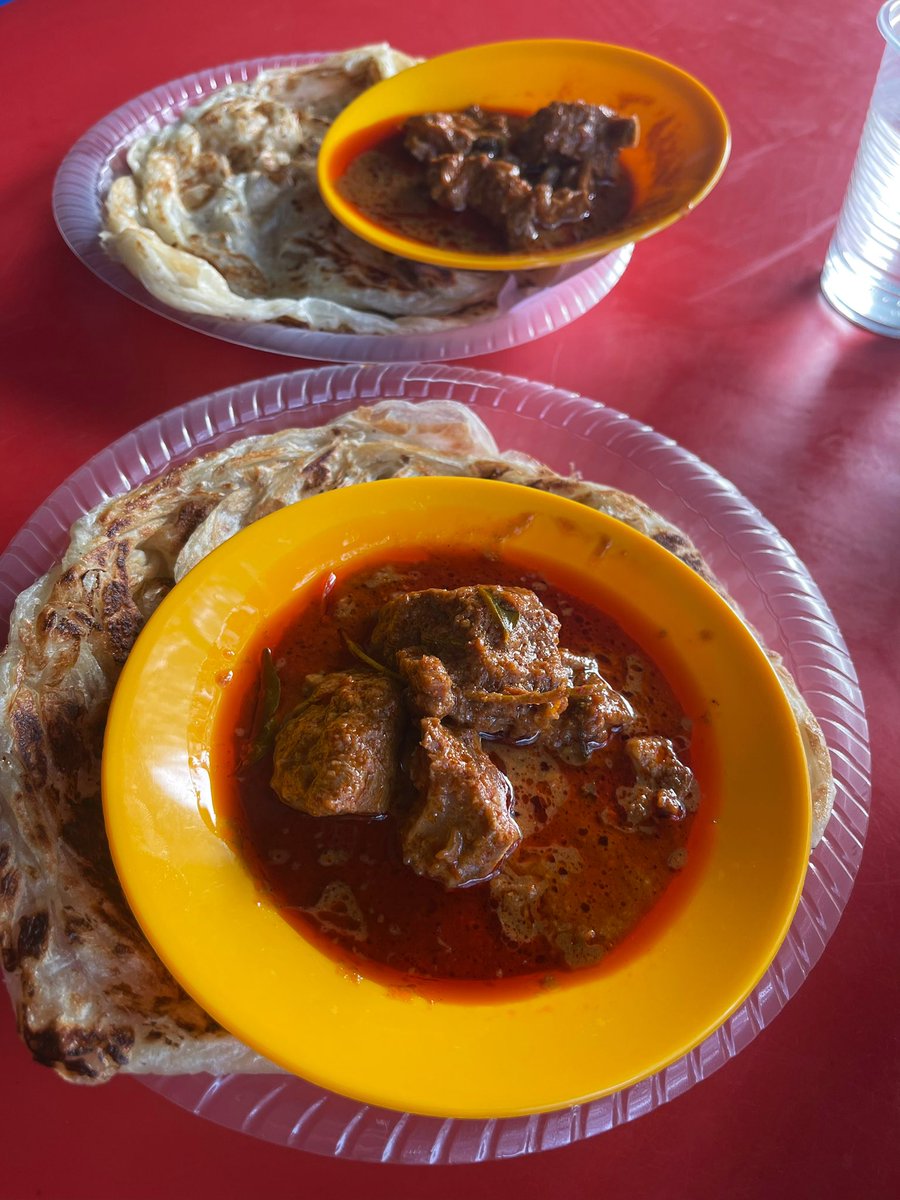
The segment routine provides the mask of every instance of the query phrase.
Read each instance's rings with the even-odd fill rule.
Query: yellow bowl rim
[[[126,895],[151,944],[175,976],[224,1027],[274,1061],[318,1085],[384,1107],[444,1117],[501,1117],[568,1107],[628,1086],[687,1054],[735,1011],[761,978],[787,932],[800,897],[806,866],[810,825],[809,784],[799,731],[772,665],[740,617],[696,573],[649,538],[613,518],[565,498],[503,482],[454,477],[419,477],[366,483],[312,497],[255,522],[209,554],[166,597],[141,634],[126,663],[112,700],[103,759],[103,800],[111,851]],[[537,1074],[518,1064],[511,1087],[494,1088],[488,1099],[454,1093],[449,1101],[422,1066],[428,1055],[419,1035],[415,1054],[386,1074],[382,1048],[372,1052],[381,1068],[355,1058],[331,1029],[331,1038],[300,1039],[299,1046],[272,1045],[269,1033],[233,1014],[233,994],[218,987],[219,948],[204,965],[206,975],[198,981],[195,957],[207,948],[180,930],[191,886],[177,876],[195,868],[177,859],[182,838],[195,837],[213,864],[202,885],[234,889],[239,904],[267,915],[250,919],[272,936],[272,946],[242,946],[259,970],[272,970],[270,950],[296,952],[303,961],[301,978],[314,968],[312,1005],[319,1014],[328,1003],[352,1019],[340,1038],[365,1054],[365,1033],[352,1024],[378,1013],[380,1037],[398,1048],[410,1030],[427,1031],[437,1046],[452,1045],[460,1072],[472,1068],[464,1035],[486,1023],[523,1036],[533,1024],[565,1028],[596,1013],[600,1001],[638,988],[648,961],[659,956],[660,949],[614,971],[530,1000],[454,1006],[397,996],[371,980],[350,979],[304,940],[260,899],[242,864],[212,830],[197,793],[197,812],[182,794],[173,802],[186,821],[168,844],[151,852],[137,827],[146,817],[158,746],[146,742],[147,730],[136,726],[142,692],[158,673],[159,651],[167,636],[197,642],[194,620],[198,600],[254,555],[267,554],[278,539],[292,538],[314,520],[332,519],[333,528],[345,528],[348,512],[366,513],[384,503],[394,518],[418,503],[431,511],[435,492],[483,511],[488,498],[497,501],[499,489],[540,514],[573,522],[630,558],[649,564],[699,605],[704,619],[729,632],[745,650],[744,667],[766,682],[767,702],[763,714],[780,746],[782,773],[776,781],[789,807],[791,854],[782,888],[783,901],[765,926],[765,950],[740,967],[741,981],[710,1018],[695,1023],[690,1035],[651,1061],[637,1053],[634,1070],[609,1079],[597,1068],[597,1087],[559,1088],[552,1081],[560,1066],[551,1057]],[[194,681],[168,680],[166,690],[184,690],[187,705],[195,703]],[[198,901],[207,918],[218,911],[205,894]],[[195,764],[178,767],[191,782]],[[296,993],[277,1002],[298,1004]],[[230,936],[230,929],[217,928],[219,938]],[[125,776],[130,795],[121,794]],[[166,735],[154,731],[160,746]]]
[[[363,105],[372,89],[394,82],[398,74],[380,81],[351,102],[330,127],[320,147],[317,165],[318,188],[324,202],[336,219],[357,236],[390,253],[416,261],[458,270],[507,271],[535,269],[600,258],[623,246],[645,239],[671,226],[698,206],[713,190],[725,170],[731,151],[731,130],[724,108],[713,93],[694,75],[661,57],[617,43],[596,42],[589,39],[531,38],[478,44],[447,52],[406,68],[402,73],[425,70],[434,64],[478,52],[528,46],[587,48],[610,51],[628,56],[631,60],[659,66],[691,87],[707,107],[719,129],[720,147],[714,170],[686,203],[658,220],[569,247],[528,254],[519,252],[482,254],[445,249],[392,232],[370,220],[343,199],[328,171],[341,132],[340,117],[353,107]]]

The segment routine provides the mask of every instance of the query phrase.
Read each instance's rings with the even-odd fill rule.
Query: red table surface
[[[95,1089],[71,1086],[32,1063],[17,1038],[10,1010],[0,1004],[1,1197],[60,1198],[287,1196],[534,1197],[620,1193],[651,1197],[878,1197],[900,1195],[898,1011],[900,1007],[900,876],[898,872],[900,505],[900,344],[858,330],[830,311],[818,294],[817,278],[848,176],[881,50],[873,3],[657,0],[615,7],[559,0],[549,9],[533,0],[392,1],[349,0],[313,7],[266,0],[154,0],[153,5],[107,0],[14,0],[0,9],[0,55],[3,83],[3,312],[0,545],[4,545],[48,494],[87,458],[131,428],[168,408],[226,385],[308,365],[205,338],[138,307],[95,279],[61,242],[49,210],[53,175],[63,155],[86,128],[135,94],[199,68],[259,55],[346,47],[381,40],[425,56],[478,41],[531,36],[573,36],[628,44],[675,61],[701,78],[719,96],[733,124],[734,154],[721,184],[690,218],[639,248],[621,284],[598,308],[560,333],[470,365],[545,381],[609,403],[671,435],[730,479],[787,537],[816,578],[846,638],[866,696],[875,766],[871,822],[862,866],[848,908],[819,965],[776,1021],[728,1066],[652,1115],[569,1148],[503,1162],[439,1168],[357,1164],[280,1148],[195,1118],[128,1078]]]

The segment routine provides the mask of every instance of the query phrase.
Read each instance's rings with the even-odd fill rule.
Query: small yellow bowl
[[[502,270],[536,268],[596,257],[660,231],[688,213],[709,193],[723,172],[730,150],[730,132],[724,112],[712,94],[695,78],[663,60],[629,48],[578,40],[540,39],[480,45],[434,58],[367,89],[335,119],[321,146],[318,159],[318,184],[323,199],[334,215],[355,234],[385,250],[410,259],[457,269]],[[343,197],[338,183],[351,158],[365,144],[367,131],[387,131],[412,115],[430,111],[457,111],[475,103],[490,109],[530,113],[553,101],[579,101],[611,107],[625,116],[638,116],[641,133],[639,146],[622,152],[622,162],[630,171],[636,192],[632,209],[625,221],[604,237],[545,251],[481,254],[437,246],[392,232],[373,221]]]
[[[151,945],[188,992],[229,1031],[276,1063],[319,1085],[368,1103],[443,1117],[499,1117],[567,1107],[628,1086],[678,1059],[720,1025],[749,994],[778,950],[799,900],[811,836],[809,787],[799,733],[776,675],[750,632],[719,595],[674,556],[630,527],[575,502],[517,485],[475,479],[409,478],[362,484],[314,497],[260,520],[207,556],[165,599],[136,642],[116,689],[107,726],[103,763],[103,799],[109,842],[124,891]],[[641,936],[555,989],[443,1001],[354,975],[291,926],[257,883],[221,827],[226,782],[217,776],[214,730],[226,699],[228,673],[265,628],[296,607],[329,571],[343,572],[384,556],[385,547],[437,551],[450,545],[470,550],[490,545],[508,561],[538,570],[609,611],[665,671],[693,725],[692,757],[704,796],[689,838],[689,863],[665,892],[669,913],[652,936]]]

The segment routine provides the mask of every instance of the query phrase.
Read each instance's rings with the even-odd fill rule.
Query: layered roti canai
[[[120,1071],[162,1073],[254,1071],[274,1069],[217,1025],[180,987],[145,940],[125,900],[111,860],[103,819],[99,778],[104,730],[114,685],[143,625],[170,589],[209,551],[258,518],[330,489],[397,476],[451,475],[503,480],[553,492],[612,515],[655,539],[721,591],[695,547],[680,531],[631,495],[592,482],[558,475],[530,457],[499,450],[487,428],[469,408],[453,402],[387,400],[347,413],[322,426],[251,437],[175,468],[156,479],[99,506],[76,523],[62,561],[17,599],[8,644],[0,662],[0,949],[21,1035],[36,1059],[72,1081],[102,1082]],[[814,844],[822,836],[835,793],[828,754],[820,728],[777,656],[770,655],[800,727],[811,781]],[[475,606],[488,623],[493,612],[497,645],[508,648],[528,631],[545,627],[512,610],[523,596],[503,591],[500,580],[488,598],[464,588],[453,602]],[[447,733],[436,716],[422,718],[424,750]],[[517,831],[491,826],[499,863]],[[475,735],[464,730],[458,756],[475,755]],[[399,669],[423,665],[408,659],[407,637],[396,656]],[[439,870],[415,848],[415,859],[426,873]],[[380,652],[390,639],[384,629],[368,648]],[[568,671],[555,682],[564,689],[580,682]],[[300,726],[290,735],[301,740],[309,733]],[[501,625],[513,630],[507,646]],[[369,673],[367,686],[383,686]],[[423,779],[433,769],[422,760]],[[330,679],[331,692],[345,681]]]
[[[541,275],[446,270],[390,255],[357,238],[333,218],[320,197],[316,180],[317,150],[336,115],[368,87],[413,64],[415,60],[383,44],[332,55],[315,64],[267,71],[248,83],[235,83],[183,112],[176,121],[134,143],[127,153],[128,172],[114,180],[107,198],[103,244],[158,300],[184,312],[256,322],[276,321],[322,331],[379,334],[430,332],[474,321],[527,294]]]

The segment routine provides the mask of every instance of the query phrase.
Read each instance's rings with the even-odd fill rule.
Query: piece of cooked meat
[[[610,203],[610,184],[622,184],[617,159],[619,151],[638,142],[638,122],[599,105],[557,102],[546,106],[528,119],[488,112],[475,106],[460,112],[429,113],[410,118],[404,125],[404,146],[415,158],[426,164],[426,181],[432,200],[453,212],[475,211],[500,230],[511,248],[526,248],[539,239],[541,232],[587,221],[594,214],[607,212],[610,222],[624,214],[624,203]]]
[[[414,650],[403,649],[397,652],[397,667],[409,687],[411,707],[416,711],[441,718],[453,714],[456,707],[458,698],[454,680],[441,659],[435,655],[418,653]]]
[[[471,106],[460,112],[445,112],[427,113],[410,117],[404,124],[404,146],[417,160],[426,163],[446,154],[467,153],[471,150],[496,156],[506,152],[511,138],[524,126],[524,119],[501,113],[487,112],[479,106]]]
[[[370,641],[375,658],[401,672],[410,687],[410,705],[423,716],[448,717],[483,734],[520,742],[534,737],[561,713],[566,703],[568,677],[559,654],[559,619],[527,588],[469,586],[451,590],[435,589],[406,593],[385,604],[380,612]]]
[[[522,834],[509,809],[513,791],[507,778],[482,750],[479,736],[472,730],[452,731],[432,716],[421,720],[421,740],[411,759],[410,776],[421,797],[409,816],[402,834],[403,861],[415,872],[440,882],[447,888],[464,887],[491,879],[505,857],[515,848]]]
[[[345,671],[325,675],[278,732],[275,742],[272,787],[284,803],[311,815],[380,815],[387,811],[397,770],[403,715],[398,686],[391,678],[372,672]]]
[[[610,153],[637,144],[638,124],[636,118],[621,116],[609,108],[579,102],[567,103],[558,102],[547,105],[530,117],[512,143],[512,152],[529,165],[545,164],[560,160],[579,163],[601,159],[605,162]]]
[[[636,778],[634,786],[617,789],[617,801],[625,812],[629,823],[635,825],[644,824],[655,818],[671,820],[682,820],[692,804],[694,779],[692,772],[678,757],[671,741],[659,736],[640,736],[626,739],[623,747],[635,770]]]
[[[590,657],[576,655],[564,649],[561,654],[564,667],[569,674],[570,686],[567,705],[557,721],[547,728],[542,740],[565,757],[576,762],[584,762],[597,750],[606,745],[612,733],[628,726],[635,714],[631,704],[600,673],[596,660]]]
[[[426,173],[426,179],[432,199],[442,207],[458,212],[468,209],[484,216],[493,224],[504,228],[510,244],[526,245],[537,238],[535,189],[521,174],[518,165],[501,158],[496,158],[487,154],[470,152],[445,155],[430,164]]]

